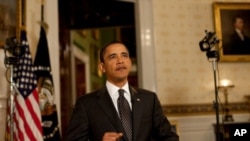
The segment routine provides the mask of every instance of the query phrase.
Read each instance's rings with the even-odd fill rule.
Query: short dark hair
[[[99,54],[100,62],[103,63],[104,63],[104,55],[107,47],[113,44],[118,44],[116,43],[124,45],[126,48],[129,53],[129,51],[127,47],[124,43],[120,41],[115,40],[113,41],[112,41],[104,45],[101,49]]]
[[[234,23],[235,23],[237,19],[242,19],[244,21],[242,16],[238,15],[237,15],[235,16],[234,16],[232,20],[234,21],[232,21],[234,25]]]

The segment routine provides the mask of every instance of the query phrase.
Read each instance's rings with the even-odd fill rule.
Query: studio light
[[[22,57],[23,56],[25,52],[24,47],[22,47],[22,46],[17,40],[15,37],[10,37],[12,38],[7,38],[6,41],[6,45],[4,46],[5,58],[5,64],[13,64],[17,63],[18,58]]]
[[[209,61],[218,61],[220,59],[218,49],[217,43],[218,45],[219,41],[216,36],[215,32],[209,32],[206,30],[205,29],[205,34],[207,34],[203,38],[199,43],[200,50],[203,52],[206,52],[206,54],[208,58]]]
[[[199,44],[201,51],[211,51],[214,46],[218,43],[219,43],[219,40],[217,40],[215,32],[207,32],[207,30],[205,31],[206,35],[199,43]]]
[[[3,48],[12,54],[13,56],[17,57],[21,57],[24,53],[24,49],[18,42],[16,38],[7,38],[6,41],[6,46]]]

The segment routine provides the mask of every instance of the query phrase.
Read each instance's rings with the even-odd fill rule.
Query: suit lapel
[[[141,112],[143,108],[141,102],[140,102],[141,100],[139,96],[138,98],[138,91],[137,91],[132,87],[130,87],[131,97],[132,101],[133,115],[133,137],[134,141],[136,138],[135,138],[139,131],[138,132],[141,122]]]
[[[97,94],[99,96],[98,103],[102,108],[102,109],[115,129],[118,131],[116,132],[122,132],[122,125],[120,121],[119,117],[116,110],[114,106],[111,98],[109,95],[106,87],[102,88]],[[141,99],[138,94],[138,90],[137,92],[133,87],[129,87],[131,95],[133,116],[133,138],[135,139],[137,138],[135,138],[139,131],[138,132],[141,122],[141,112],[143,108],[140,101],[141,101]]]
[[[115,108],[112,101],[111,97],[110,97],[106,87],[104,87],[104,88],[100,90],[97,94],[99,96],[98,103],[101,107],[105,114],[108,118],[110,122],[111,122],[113,126],[117,131],[117,132],[121,132],[122,130],[122,125],[121,125],[119,117]]]

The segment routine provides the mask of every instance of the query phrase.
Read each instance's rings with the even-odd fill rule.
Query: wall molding
[[[190,104],[172,105],[163,105],[163,111],[166,115],[171,116],[178,116],[203,115],[207,115],[214,114],[215,112],[214,107],[213,109],[213,104],[207,103],[203,104]],[[237,113],[248,113],[250,112],[250,108],[246,102],[237,102],[233,103],[230,103],[229,106],[230,111],[232,114]],[[224,113],[223,112],[223,106],[224,105],[220,104],[219,109],[220,114]]]

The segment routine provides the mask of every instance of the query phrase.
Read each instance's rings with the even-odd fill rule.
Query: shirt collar
[[[129,88],[128,82],[126,82],[124,86],[121,88],[118,87],[108,81],[106,81],[106,86],[108,90],[108,91],[111,95],[116,94],[119,89],[124,89],[125,92],[129,94],[130,93]]]
[[[235,29],[235,30],[238,34],[242,34],[242,31],[238,29]]]

